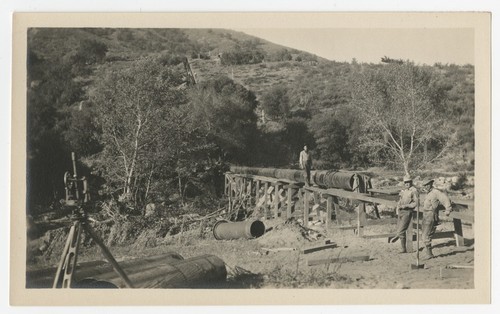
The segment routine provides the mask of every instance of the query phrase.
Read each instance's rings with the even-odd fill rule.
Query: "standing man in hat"
[[[300,168],[304,170],[306,179],[306,186],[310,186],[310,177],[312,165],[312,158],[311,154],[308,150],[308,149],[307,145],[304,145],[304,149],[300,152],[299,160],[299,164]]]
[[[404,176],[403,180],[405,187],[400,193],[400,198],[397,205],[396,209],[398,213],[397,234],[401,242],[401,249],[400,253],[407,253],[406,244],[406,232],[410,223],[412,219],[412,213],[419,205],[419,194],[418,190],[414,186],[411,178],[408,174]]]
[[[444,207],[446,217],[452,212],[451,201],[447,194],[433,187],[434,180],[427,180],[423,185],[423,189],[427,194],[424,201],[423,210],[422,235],[426,249],[426,254],[425,259],[429,259],[434,257],[431,245],[432,237],[436,231],[436,227],[439,223],[439,209]]]

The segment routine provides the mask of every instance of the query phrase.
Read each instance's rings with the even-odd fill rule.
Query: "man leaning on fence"
[[[419,194],[417,189],[413,185],[412,179],[409,175],[405,175],[403,179],[405,187],[400,193],[400,198],[397,205],[396,209],[398,213],[397,236],[400,240],[401,245],[401,249],[400,253],[406,253],[406,232],[408,227],[412,220],[412,214],[415,209],[419,206]]]

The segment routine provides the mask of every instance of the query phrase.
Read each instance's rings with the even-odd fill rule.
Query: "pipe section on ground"
[[[262,236],[265,232],[265,226],[263,222],[259,220],[253,220],[237,222],[229,222],[224,220],[220,220],[214,225],[213,230],[214,237],[218,240],[247,239],[256,238]]]
[[[165,288],[188,287],[210,284],[217,281],[224,281],[227,275],[224,263],[220,258],[212,255],[207,255],[186,259],[176,253],[168,253],[161,255],[122,261],[119,264],[132,282],[136,288]],[[75,279],[75,284],[73,288],[126,288],[125,284],[109,263],[102,261],[94,261],[90,262],[79,263],[74,273]],[[26,272],[26,288],[51,288],[57,268],[48,268]]]
[[[311,171],[311,181],[316,185],[328,188],[337,188],[352,191],[356,190],[359,186],[360,182],[360,176],[353,172],[330,170],[319,170],[317,171]],[[244,167],[240,166],[231,166],[230,171],[237,174],[245,174],[269,177],[280,179],[284,179],[304,183],[307,181],[303,170],[269,168]]]

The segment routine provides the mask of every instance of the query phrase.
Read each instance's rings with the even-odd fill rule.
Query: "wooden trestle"
[[[366,210],[366,203],[374,206],[378,218],[377,204],[395,208],[397,204],[397,197],[386,197],[398,195],[396,190],[385,193],[386,190],[372,189],[369,181],[359,186],[367,187],[364,192],[359,189],[352,191],[331,188],[326,189],[315,186],[306,186],[302,183],[288,180],[254,175],[226,172],[225,177],[225,194],[228,199],[228,211],[236,216],[239,210],[251,208],[255,211],[259,211],[258,218],[271,219],[279,218],[288,219],[294,217],[303,221],[306,226],[311,218],[312,211],[316,212],[317,219],[323,221],[328,228],[347,229],[354,230],[358,237],[373,238],[394,237],[394,234],[364,235],[364,231],[368,226],[386,224],[397,224],[397,218],[375,219],[367,219]],[[474,216],[454,211],[449,217],[453,219],[454,231],[450,232],[440,232],[435,234],[435,238],[454,237],[458,246],[463,246],[464,242],[462,230],[462,220],[466,221],[469,225],[474,223]],[[341,207],[339,203],[339,199],[353,200],[358,202],[356,220],[355,225],[343,225]],[[407,233],[407,248],[408,252],[413,252],[413,242],[415,237],[416,213],[413,218],[414,223],[409,226]],[[454,206],[465,206],[473,209],[474,200],[467,201],[452,199]],[[322,217],[320,211],[321,206],[325,207],[326,202],[326,215]],[[332,222],[332,217],[335,217],[335,223]]]

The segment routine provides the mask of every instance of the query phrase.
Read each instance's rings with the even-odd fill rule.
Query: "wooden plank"
[[[339,189],[321,189],[313,187],[304,187],[304,189],[312,192],[316,191],[324,194],[329,195],[352,199],[363,201],[370,203],[382,204],[391,207],[396,207],[397,201],[382,199],[383,198],[372,197],[366,194],[362,194],[360,193],[347,191]]]
[[[458,212],[452,211],[448,217],[453,218],[454,218],[467,221],[473,223],[474,223],[474,215]]]
[[[274,209],[274,218],[277,219],[279,214],[279,210],[280,196],[280,185],[276,185],[278,186],[275,186],[275,194],[273,207]]]
[[[260,181],[271,183],[275,183],[281,181],[278,179],[269,177],[257,176],[251,176],[255,179],[262,180]]]
[[[303,216],[304,226],[307,226],[309,218],[309,196],[310,192],[307,190],[304,191],[303,202]]]
[[[464,239],[463,235],[462,224],[460,219],[455,218],[453,219],[454,229],[454,235],[457,247],[464,246]]]
[[[276,252],[291,251],[295,251],[298,249],[296,248],[285,247],[275,248],[264,248],[263,246],[262,250],[269,252]]]
[[[228,182],[229,189],[228,200],[229,203],[228,204],[228,212],[231,213],[232,211],[232,182],[230,179]]]
[[[396,233],[387,233],[383,234],[379,234],[369,235],[365,235],[362,237],[368,239],[383,238],[389,238],[391,239],[395,237],[396,235]]]
[[[367,192],[372,193],[384,194],[389,195],[397,195],[400,193],[401,189],[402,188],[396,187],[392,188],[392,187],[390,188],[369,188],[368,187]]]
[[[319,259],[312,259],[307,261],[308,266],[312,266],[324,264],[337,263],[353,262],[358,261],[367,261],[371,258],[370,257],[369,255],[363,255],[359,256],[348,256],[335,258]]]
[[[331,227],[334,229],[343,230],[356,230],[358,228],[357,225],[352,225],[338,226],[339,225]]]
[[[290,219],[292,216],[292,189],[293,188],[289,187],[287,189],[287,206],[286,219]]]
[[[341,217],[340,208],[339,202],[337,197],[335,196],[332,197],[333,201],[333,204],[336,216],[336,221],[337,225],[341,225],[342,221]]]
[[[330,243],[324,245],[312,247],[301,250],[301,253],[306,254],[308,254],[314,252],[323,250],[337,247],[338,246],[334,243]]]
[[[326,220],[326,227],[330,227],[331,224],[332,208],[333,197],[331,196],[327,196],[327,203]]]
[[[445,231],[443,232],[437,232],[433,235],[432,239],[434,240],[435,239],[450,238],[454,238],[454,231]]]
[[[381,225],[386,225],[397,224],[397,218],[386,218],[384,219],[369,219],[366,221],[366,225],[368,226]]]
[[[474,265],[447,265],[446,268],[451,269],[473,269],[474,267]]]
[[[286,188],[298,189],[302,187],[304,185],[296,184],[286,184],[282,186],[284,187],[282,188],[288,189]]]
[[[366,219],[365,208],[366,204],[362,202],[362,203],[359,204],[357,210],[357,235],[358,237],[362,237],[363,235],[363,229],[364,223]],[[364,220],[363,218],[364,216]]]
[[[474,200],[466,199],[461,199],[454,197],[450,197],[452,204],[463,205],[468,207],[473,206],[474,206]]]
[[[256,180],[256,187],[255,204],[258,204],[260,196],[260,180]]]
[[[268,204],[269,196],[268,192],[269,186],[269,182],[265,182],[264,189],[264,205],[263,203],[264,209],[264,216],[267,220],[268,208]]]

